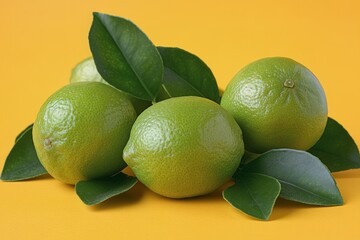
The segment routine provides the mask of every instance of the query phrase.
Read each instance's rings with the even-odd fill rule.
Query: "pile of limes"
[[[317,78],[304,66],[288,58],[275,57],[262,59],[252,63],[240,70],[226,88],[220,104],[205,98],[193,96],[175,97],[155,103],[139,100],[107,84],[97,72],[94,62],[91,58],[80,63],[73,71],[70,84],[64,87],[51,96],[41,108],[33,127],[33,138],[37,154],[42,164],[53,177],[65,183],[74,184],[79,181],[105,177],[119,172],[127,165],[131,168],[137,178],[151,190],[161,195],[173,198],[191,197],[206,194],[214,191],[230,179],[238,168],[245,151],[259,153],[276,148],[288,148],[306,150],[313,146],[322,135],[327,121],[327,105],[324,92]]]
[[[331,172],[360,168],[360,155],[356,143],[342,126],[328,116],[327,102],[323,88],[314,74],[303,65],[291,59],[282,57],[272,57],[260,59],[245,66],[235,75],[224,90],[220,89],[211,70],[200,58],[180,48],[155,46],[145,34],[132,22],[123,18],[95,12],[89,35],[89,43],[92,56],[79,63],[73,70],[68,84],[49,97],[41,108],[34,123],[19,134],[5,162],[1,177],[5,181],[15,181],[33,178],[47,173],[63,183],[74,185],[76,193],[85,204],[93,205],[129,190],[139,181],[156,193],[169,198],[186,198],[204,195],[213,192],[232,179],[233,183],[222,190],[222,197],[232,206],[253,217],[264,220],[268,219],[278,197],[307,204],[327,206],[342,205],[343,200]],[[128,166],[129,172],[122,171]]]

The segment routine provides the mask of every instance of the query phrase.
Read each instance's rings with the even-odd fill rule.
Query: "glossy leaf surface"
[[[123,18],[100,13],[93,13],[93,22],[89,34],[89,43],[97,69],[101,76],[109,83],[115,87],[140,99],[151,101],[155,100],[161,86],[163,75],[163,65],[161,57],[156,48],[146,35],[132,22]]]
[[[318,142],[308,151],[317,157],[328,167],[331,172],[342,171],[344,170],[360,168],[360,157],[359,150],[355,142],[345,128],[333,119],[329,118],[324,132],[322,136]]]
[[[20,133],[16,139],[16,141],[7,158],[4,165],[1,176],[1,180],[6,181],[15,181],[29,179],[46,174],[47,172],[41,164],[37,156],[33,142],[32,135],[32,126],[28,126],[24,131]]]
[[[223,191],[223,197],[229,204],[238,209],[246,214],[256,218],[264,220],[268,220],[272,212],[273,208],[277,198],[281,190],[281,186],[279,182],[274,178],[267,176],[259,174],[249,173],[240,173],[236,179],[236,183]]]
[[[75,186],[76,193],[85,204],[90,205],[94,205],[102,202],[114,196],[118,195],[127,191],[133,187],[137,183],[137,179],[135,177],[129,176],[121,172],[116,175],[104,178],[78,182]]]
[[[302,151],[287,149],[277,149],[266,152],[245,166],[238,174],[243,172],[263,174],[277,179],[281,184],[281,191],[280,196],[283,198],[308,204],[321,205],[342,205],[343,201],[335,181],[326,167],[318,158],[306,152]]]

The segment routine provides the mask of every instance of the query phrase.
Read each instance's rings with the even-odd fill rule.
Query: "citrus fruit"
[[[261,59],[250,64],[241,69],[230,82],[226,88],[221,101],[221,106],[230,112],[243,130],[245,147],[249,151],[260,153],[275,148],[289,148],[302,150],[306,150],[313,146],[320,138],[326,125],[327,119],[327,104],[324,91],[319,81],[311,71],[299,63],[289,58],[277,57]]]
[[[78,64],[75,67],[72,71],[70,78],[70,83],[79,82],[100,82],[106,84],[110,86],[110,84],[105,81],[101,76],[97,70],[94,60],[91,56]],[[139,99],[136,98],[126,93],[122,92],[132,103],[137,113],[138,114],[139,114],[144,110],[151,105],[151,102]]]
[[[182,198],[203,195],[214,191],[231,178],[238,167],[244,152],[244,148],[241,129],[231,115],[213,101],[200,97],[188,96],[168,99],[153,105],[147,109],[137,118],[131,131],[130,138],[124,150],[124,159],[140,181],[154,192],[167,197],[176,198]]]
[[[95,82],[99,82],[103,83],[108,84],[101,76],[98,72],[93,58],[91,57],[90,57],[85,59],[81,62],[76,65],[73,69],[70,77],[70,81],[71,83],[76,82],[89,82],[87,81]]]
[[[97,178],[111,175],[123,169],[126,165],[122,158],[123,149],[129,137],[131,127],[136,118],[136,113],[131,103],[123,94],[112,87],[98,82],[84,82],[80,83],[73,83],[62,88],[49,97],[40,109],[33,127],[33,139],[36,151],[40,161],[49,174],[55,178],[65,183],[74,184],[78,181]]]

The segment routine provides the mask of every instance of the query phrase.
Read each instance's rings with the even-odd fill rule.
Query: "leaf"
[[[273,207],[280,192],[281,186],[279,182],[274,178],[267,176],[259,174],[251,173],[242,173],[237,176],[236,183],[223,191],[223,197],[229,204],[245,213],[246,214],[256,218],[264,220],[268,220],[272,212]]]
[[[246,150],[245,150],[244,154],[241,160],[240,165],[234,174],[233,174],[232,178],[235,179],[236,177],[241,171],[243,167],[244,166],[250,162],[255,159],[259,156],[261,155],[259,154],[250,152]]]
[[[259,156],[261,155],[259,154],[247,151],[246,150],[242,158],[241,163],[242,165],[246,165],[247,164],[258,157]]]
[[[156,48],[146,35],[134,24],[128,20],[122,18],[99,13],[93,13],[93,20],[89,35],[89,43],[97,69],[101,76],[109,83],[115,87],[140,99],[154,101],[160,89],[163,76],[163,65],[161,57]]]
[[[29,129],[31,129],[33,126],[33,124],[30,124],[29,126],[25,128],[22,132],[18,134],[15,140],[15,144]]]
[[[158,50],[161,55],[164,65],[164,76],[162,88],[157,99],[158,100],[162,100],[173,97],[186,96],[197,96],[204,97],[219,103],[220,99],[219,91],[215,77],[208,66],[198,57],[186,51],[179,48],[162,47],[158,47]]]
[[[360,157],[359,150],[356,144],[352,138],[346,130],[337,122],[334,119],[328,118],[327,124],[324,132],[322,136],[318,142],[308,151],[317,157],[328,167],[331,172],[341,171],[351,169],[360,168]]]
[[[16,139],[16,141],[7,158],[4,165],[1,176],[1,180],[6,181],[15,181],[29,179],[46,174],[47,172],[41,164],[37,156],[33,142],[32,137],[32,126],[28,126]]]
[[[244,167],[241,172],[256,173],[262,174],[276,178],[281,184],[281,190],[280,197],[290,200],[308,204],[321,205],[329,206],[330,205],[343,205],[343,200],[335,182],[326,166],[317,158],[309,153],[302,151],[287,149],[275,149],[264,153]]]
[[[78,182],[75,186],[76,193],[85,204],[90,205],[94,205],[104,201],[114,196],[118,195],[127,191],[133,187],[137,183],[137,179],[135,177],[129,176],[121,172],[117,174],[109,177],[104,178]]]

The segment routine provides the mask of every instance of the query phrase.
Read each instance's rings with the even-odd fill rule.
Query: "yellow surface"
[[[213,71],[221,87],[225,87],[231,78],[242,66],[256,59],[268,56],[284,56],[292,58],[302,63],[312,70],[322,83],[328,98],[329,114],[343,124],[359,145],[360,141],[359,74],[360,44],[360,6],[358,1],[331,1],[327,0],[311,1],[225,1],[202,0],[162,1],[133,0],[95,1],[50,1],[40,0],[8,1],[0,0],[0,74],[1,78],[0,97],[1,110],[0,121],[0,165],[1,168],[17,134],[30,123],[34,121],[37,111],[48,96],[63,85],[67,84],[71,69],[76,63],[90,55],[87,36],[92,19],[91,11],[99,11],[129,18],[143,30],[156,45],[181,47],[201,57]],[[0,239],[229,239],[358,239],[360,206],[360,169],[334,174],[346,204],[340,207],[315,207],[279,200],[269,222],[254,220],[235,210],[222,200],[220,191],[205,197],[183,200],[172,200],[160,197],[152,193],[139,184],[131,191],[96,207],[87,207],[78,198],[72,188],[47,177],[31,181],[11,183],[0,182]]]

